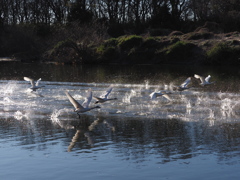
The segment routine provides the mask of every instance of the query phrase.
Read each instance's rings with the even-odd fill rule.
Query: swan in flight
[[[203,86],[212,84],[215,82],[209,82],[209,81],[211,77],[209,74],[205,79],[203,76],[202,76],[195,74],[194,77],[201,80],[200,86],[201,84]]]
[[[78,113],[83,113],[91,110],[96,108],[100,108],[99,106],[89,107],[89,105],[92,99],[92,92],[91,88],[89,89],[88,90],[87,95],[84,102],[83,101],[82,105],[77,102],[66,90],[65,93],[67,96],[69,100],[72,104],[74,106],[75,110],[79,116],[80,118],[80,114]]]
[[[170,101],[172,101],[172,99],[167,95],[172,93],[170,92],[169,92],[162,90],[163,91],[154,92],[149,95],[151,99],[154,99],[160,96],[162,96]]]
[[[106,92],[99,97],[95,97],[94,95],[94,97],[97,101],[96,100],[95,104],[99,103],[103,103],[107,101],[113,100],[117,100],[117,98],[108,98],[108,96],[111,92],[113,88],[112,86],[108,86],[110,87],[105,91]]]
[[[181,85],[176,87],[176,90],[180,91],[180,92],[190,88],[189,86],[188,88],[188,85],[191,81],[191,77],[188,77]]]
[[[41,78],[36,81],[38,82],[34,83],[34,80],[28,77],[24,77],[25,82],[26,81],[30,81],[30,82],[32,86],[29,88],[33,91],[35,91],[40,88],[44,87],[46,86],[39,86],[39,82],[41,81]]]

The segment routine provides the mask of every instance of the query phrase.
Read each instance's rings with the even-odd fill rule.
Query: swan
[[[209,74],[205,79],[203,76],[202,76],[195,74],[194,77],[201,80],[200,86],[201,84],[203,86],[212,84],[215,82],[209,82],[209,81],[211,77]]]
[[[95,97],[94,95],[94,97],[97,101],[96,100],[95,104],[99,103],[103,103],[107,101],[113,100],[117,100],[117,98],[108,98],[108,96],[111,92],[113,88],[112,86],[108,86],[110,87],[105,91],[106,92],[99,97]]]
[[[173,101],[172,100],[168,95],[169,94],[171,94],[171,92],[168,92],[163,90],[161,91],[154,92],[149,95],[151,99],[154,99],[160,96],[162,96],[169,100],[169,101]]]
[[[191,77],[188,77],[181,85],[176,87],[176,90],[180,91],[180,92],[190,88],[192,87],[188,87],[188,85],[191,81]]]
[[[77,102],[66,90],[65,93],[67,96],[70,102],[71,102],[75,109],[74,111],[77,112],[77,113],[79,116],[80,118],[80,114],[79,113],[83,113],[91,110],[96,108],[100,108],[100,106],[89,107],[89,105],[92,99],[92,92],[91,88],[89,89],[88,90],[87,95],[84,102],[83,101],[82,105]]]
[[[40,86],[38,85],[41,80],[41,78],[36,81],[38,82],[34,83],[34,80],[28,77],[24,77],[25,82],[26,81],[30,81],[30,82],[32,86],[29,88],[33,91],[35,91],[40,88],[44,87],[46,86]]]

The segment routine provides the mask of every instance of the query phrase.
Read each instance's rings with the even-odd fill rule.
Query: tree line
[[[201,23],[208,21],[219,23],[224,33],[225,32],[240,30],[240,4],[238,0],[154,0],[0,0],[0,23],[2,28],[7,25],[26,24],[39,24],[52,25],[56,24],[65,25],[72,22],[87,23],[98,20],[97,21],[105,24],[109,27],[109,33],[116,36],[122,33],[128,29],[134,29],[135,33],[143,33],[140,31],[149,28],[166,28],[174,30],[186,31],[190,31],[197,27]]]

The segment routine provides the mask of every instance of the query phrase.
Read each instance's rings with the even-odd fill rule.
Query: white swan
[[[209,81],[211,77],[209,74],[205,79],[203,76],[202,76],[195,74],[194,77],[201,80],[200,86],[201,84],[203,86],[212,84],[215,82],[209,82]]]
[[[191,81],[191,77],[188,77],[181,85],[176,87],[176,90],[180,91],[180,92],[190,88],[192,87],[188,87],[188,85]]]
[[[33,91],[35,91],[40,88],[44,87],[46,86],[39,86],[39,82],[41,81],[41,78],[36,81],[38,82],[34,83],[34,80],[28,77],[24,77],[25,82],[26,81],[30,81],[30,82],[32,86],[29,88]]]
[[[154,99],[160,96],[162,96],[170,101],[172,101],[172,99],[167,95],[172,93],[170,92],[168,92],[163,90],[161,91],[154,92],[149,95],[151,99]]]
[[[91,110],[96,108],[100,108],[99,106],[89,107],[89,105],[92,99],[92,90],[90,89],[88,89],[88,92],[84,102],[83,101],[82,105],[77,102],[66,90],[65,93],[67,96],[70,102],[71,102],[75,109],[74,111],[77,112],[77,113],[79,116],[80,117],[79,113],[83,113]]]
[[[117,98],[108,98],[108,96],[111,92],[113,88],[112,86],[108,86],[110,87],[105,91],[106,92],[99,97],[95,97],[94,95],[94,97],[97,101],[96,100],[95,104],[99,103],[103,103],[107,101],[113,100],[117,100]]]

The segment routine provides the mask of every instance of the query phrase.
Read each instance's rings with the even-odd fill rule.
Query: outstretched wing
[[[190,82],[191,81],[191,77],[189,77],[180,85],[182,88],[186,88],[187,86]]]
[[[205,80],[208,84],[211,77],[209,74],[205,79]]]
[[[83,107],[70,95],[66,90],[65,93],[67,96],[69,100],[75,108],[76,110],[78,108],[83,109]]]
[[[31,85],[34,86],[36,86],[34,84],[34,80],[28,77],[24,77],[25,82],[26,81],[30,81]]]
[[[105,98],[106,100],[108,96],[111,92],[113,88],[111,85],[106,91],[105,93],[100,96],[100,98]]]
[[[163,93],[165,94],[161,95],[170,101],[172,101],[172,99],[167,95],[169,94]]]
[[[89,89],[88,90],[87,95],[85,99],[85,100],[82,105],[84,108],[88,108],[89,105],[92,99],[92,92],[91,88]]]
[[[38,85],[41,80],[41,78],[37,80],[36,85],[37,87]]]
[[[154,92],[149,95],[151,99],[155,99],[156,97],[156,92]]]
[[[201,80],[202,83],[206,82],[205,81],[204,77],[196,74],[195,73],[194,77]]]

